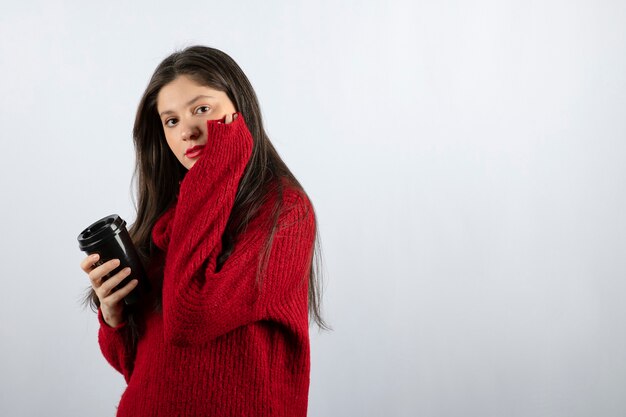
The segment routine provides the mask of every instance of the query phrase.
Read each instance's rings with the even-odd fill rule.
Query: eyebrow
[[[186,103],[186,106],[188,106],[192,104],[196,101],[201,98],[215,98],[215,97],[207,95],[198,95]],[[162,116],[165,114],[170,114],[175,113],[171,110],[167,110],[162,112],[158,115]]]

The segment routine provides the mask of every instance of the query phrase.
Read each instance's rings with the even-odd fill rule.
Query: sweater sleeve
[[[110,365],[124,376],[126,382],[128,383],[133,370],[134,359],[125,346],[125,334],[128,330],[127,324],[123,323],[115,327],[109,326],[104,320],[101,309],[98,307],[98,318],[100,325],[98,336],[98,341],[102,354]]]
[[[216,271],[217,258],[222,248],[221,239],[234,202],[239,182],[251,154],[252,139],[240,114],[232,124],[209,123],[209,142],[202,157],[187,173],[182,183],[174,215],[166,257],[163,284],[163,315],[165,340],[176,345],[187,345],[207,342],[236,328],[264,318],[273,304],[285,302],[296,291],[305,292],[314,238],[314,222],[313,211],[305,198],[298,193],[285,192],[286,209],[279,217],[279,228],[274,236],[260,292],[256,280],[257,269],[267,234],[262,227],[254,228],[235,244],[235,248],[220,270]]]

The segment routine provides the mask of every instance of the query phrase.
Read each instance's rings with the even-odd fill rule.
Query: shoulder
[[[299,183],[295,183],[287,177],[283,177],[279,180],[282,187],[283,193],[282,199],[284,204],[290,205],[311,205],[311,200],[306,192]]]
[[[306,208],[312,206],[311,202],[307,193],[303,190],[292,185],[287,185],[283,190],[283,196],[282,201],[285,206],[291,208],[299,207]]]
[[[285,178],[281,178],[280,183],[274,182],[264,196],[263,201],[253,216],[249,226],[245,227],[247,231],[262,230],[269,235],[274,230],[279,231],[299,223],[303,225],[310,224],[315,224],[315,215],[313,205],[307,193],[298,184],[294,184]]]
[[[279,228],[287,227],[297,223],[305,222],[306,223],[315,223],[315,214],[313,205],[307,193],[302,188],[289,184],[285,183],[283,190],[282,203],[282,207],[280,211],[279,222]]]

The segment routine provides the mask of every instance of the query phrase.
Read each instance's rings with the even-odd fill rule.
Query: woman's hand
[[[232,113],[234,114],[229,114],[225,115],[224,120],[224,124],[229,124],[233,122],[238,116],[236,113]],[[219,122],[217,123],[222,123],[220,122]]]
[[[111,291],[124,279],[130,274],[130,268],[126,268],[119,272],[115,275],[103,281],[106,275],[119,266],[120,262],[118,259],[113,259],[98,266],[94,265],[99,259],[99,255],[95,254],[85,258],[80,265],[82,270],[88,274],[93,288],[100,302],[100,308],[105,322],[112,327],[116,327],[124,322],[123,311],[124,307],[123,302],[123,298],[131,292],[138,285],[138,280],[135,279],[131,281],[124,287],[114,292]]]

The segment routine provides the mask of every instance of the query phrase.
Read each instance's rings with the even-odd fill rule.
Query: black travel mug
[[[100,265],[112,259],[120,259],[120,265],[104,277],[103,281],[108,279],[126,267],[131,267],[131,274],[115,287],[114,292],[125,286],[133,279],[138,279],[138,285],[124,299],[125,305],[132,305],[139,301],[140,295],[150,291],[150,286],[144,268],[126,228],[126,223],[117,213],[105,217],[93,223],[78,235],[79,248],[89,255],[97,253],[100,257],[96,265]]]

